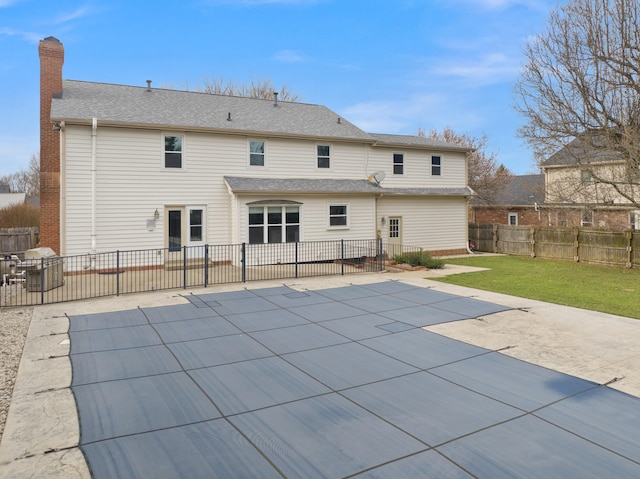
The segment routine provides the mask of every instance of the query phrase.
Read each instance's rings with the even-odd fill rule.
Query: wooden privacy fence
[[[36,247],[38,241],[39,231],[39,227],[24,227],[20,228],[6,228],[0,229],[0,253],[3,255],[15,254],[22,256],[25,251]]]
[[[469,239],[475,242],[477,251],[575,261],[625,267],[640,267],[640,231],[605,231],[576,228],[517,226],[497,224],[469,224]]]

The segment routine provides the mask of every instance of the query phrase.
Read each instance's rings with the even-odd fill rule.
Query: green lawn
[[[640,269],[619,269],[569,262],[565,262],[510,256],[477,256],[475,257],[447,259],[445,263],[491,268],[487,271],[453,275],[433,280],[454,284],[565,305],[640,319]]]

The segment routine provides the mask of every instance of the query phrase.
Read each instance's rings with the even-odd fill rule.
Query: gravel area
[[[19,309],[9,309],[0,311],[0,431],[0,441],[2,438],[3,433],[18,369],[20,362],[25,341],[33,313],[33,308],[23,308]]]

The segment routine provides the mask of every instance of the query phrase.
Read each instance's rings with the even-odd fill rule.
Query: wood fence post
[[[498,226],[497,224],[493,224],[493,251],[494,253],[498,253]]]
[[[575,227],[574,227],[573,231],[574,237],[574,260],[575,262],[579,262],[579,228]]]
[[[536,258],[536,229],[535,225],[530,227],[531,237],[531,252],[530,254],[532,258]]]
[[[628,230],[627,232],[626,230],[627,246],[626,248],[627,252],[627,257],[626,268],[632,268],[633,264],[632,265],[633,255],[633,230]]]

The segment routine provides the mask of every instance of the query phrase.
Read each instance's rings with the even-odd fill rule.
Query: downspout
[[[92,139],[91,152],[91,256],[91,269],[95,269],[95,255],[97,250],[96,239],[96,199],[97,195],[96,186],[96,178],[97,170],[96,166],[97,160],[96,161],[97,129],[97,118],[94,117],[92,121],[92,131],[91,135]]]

